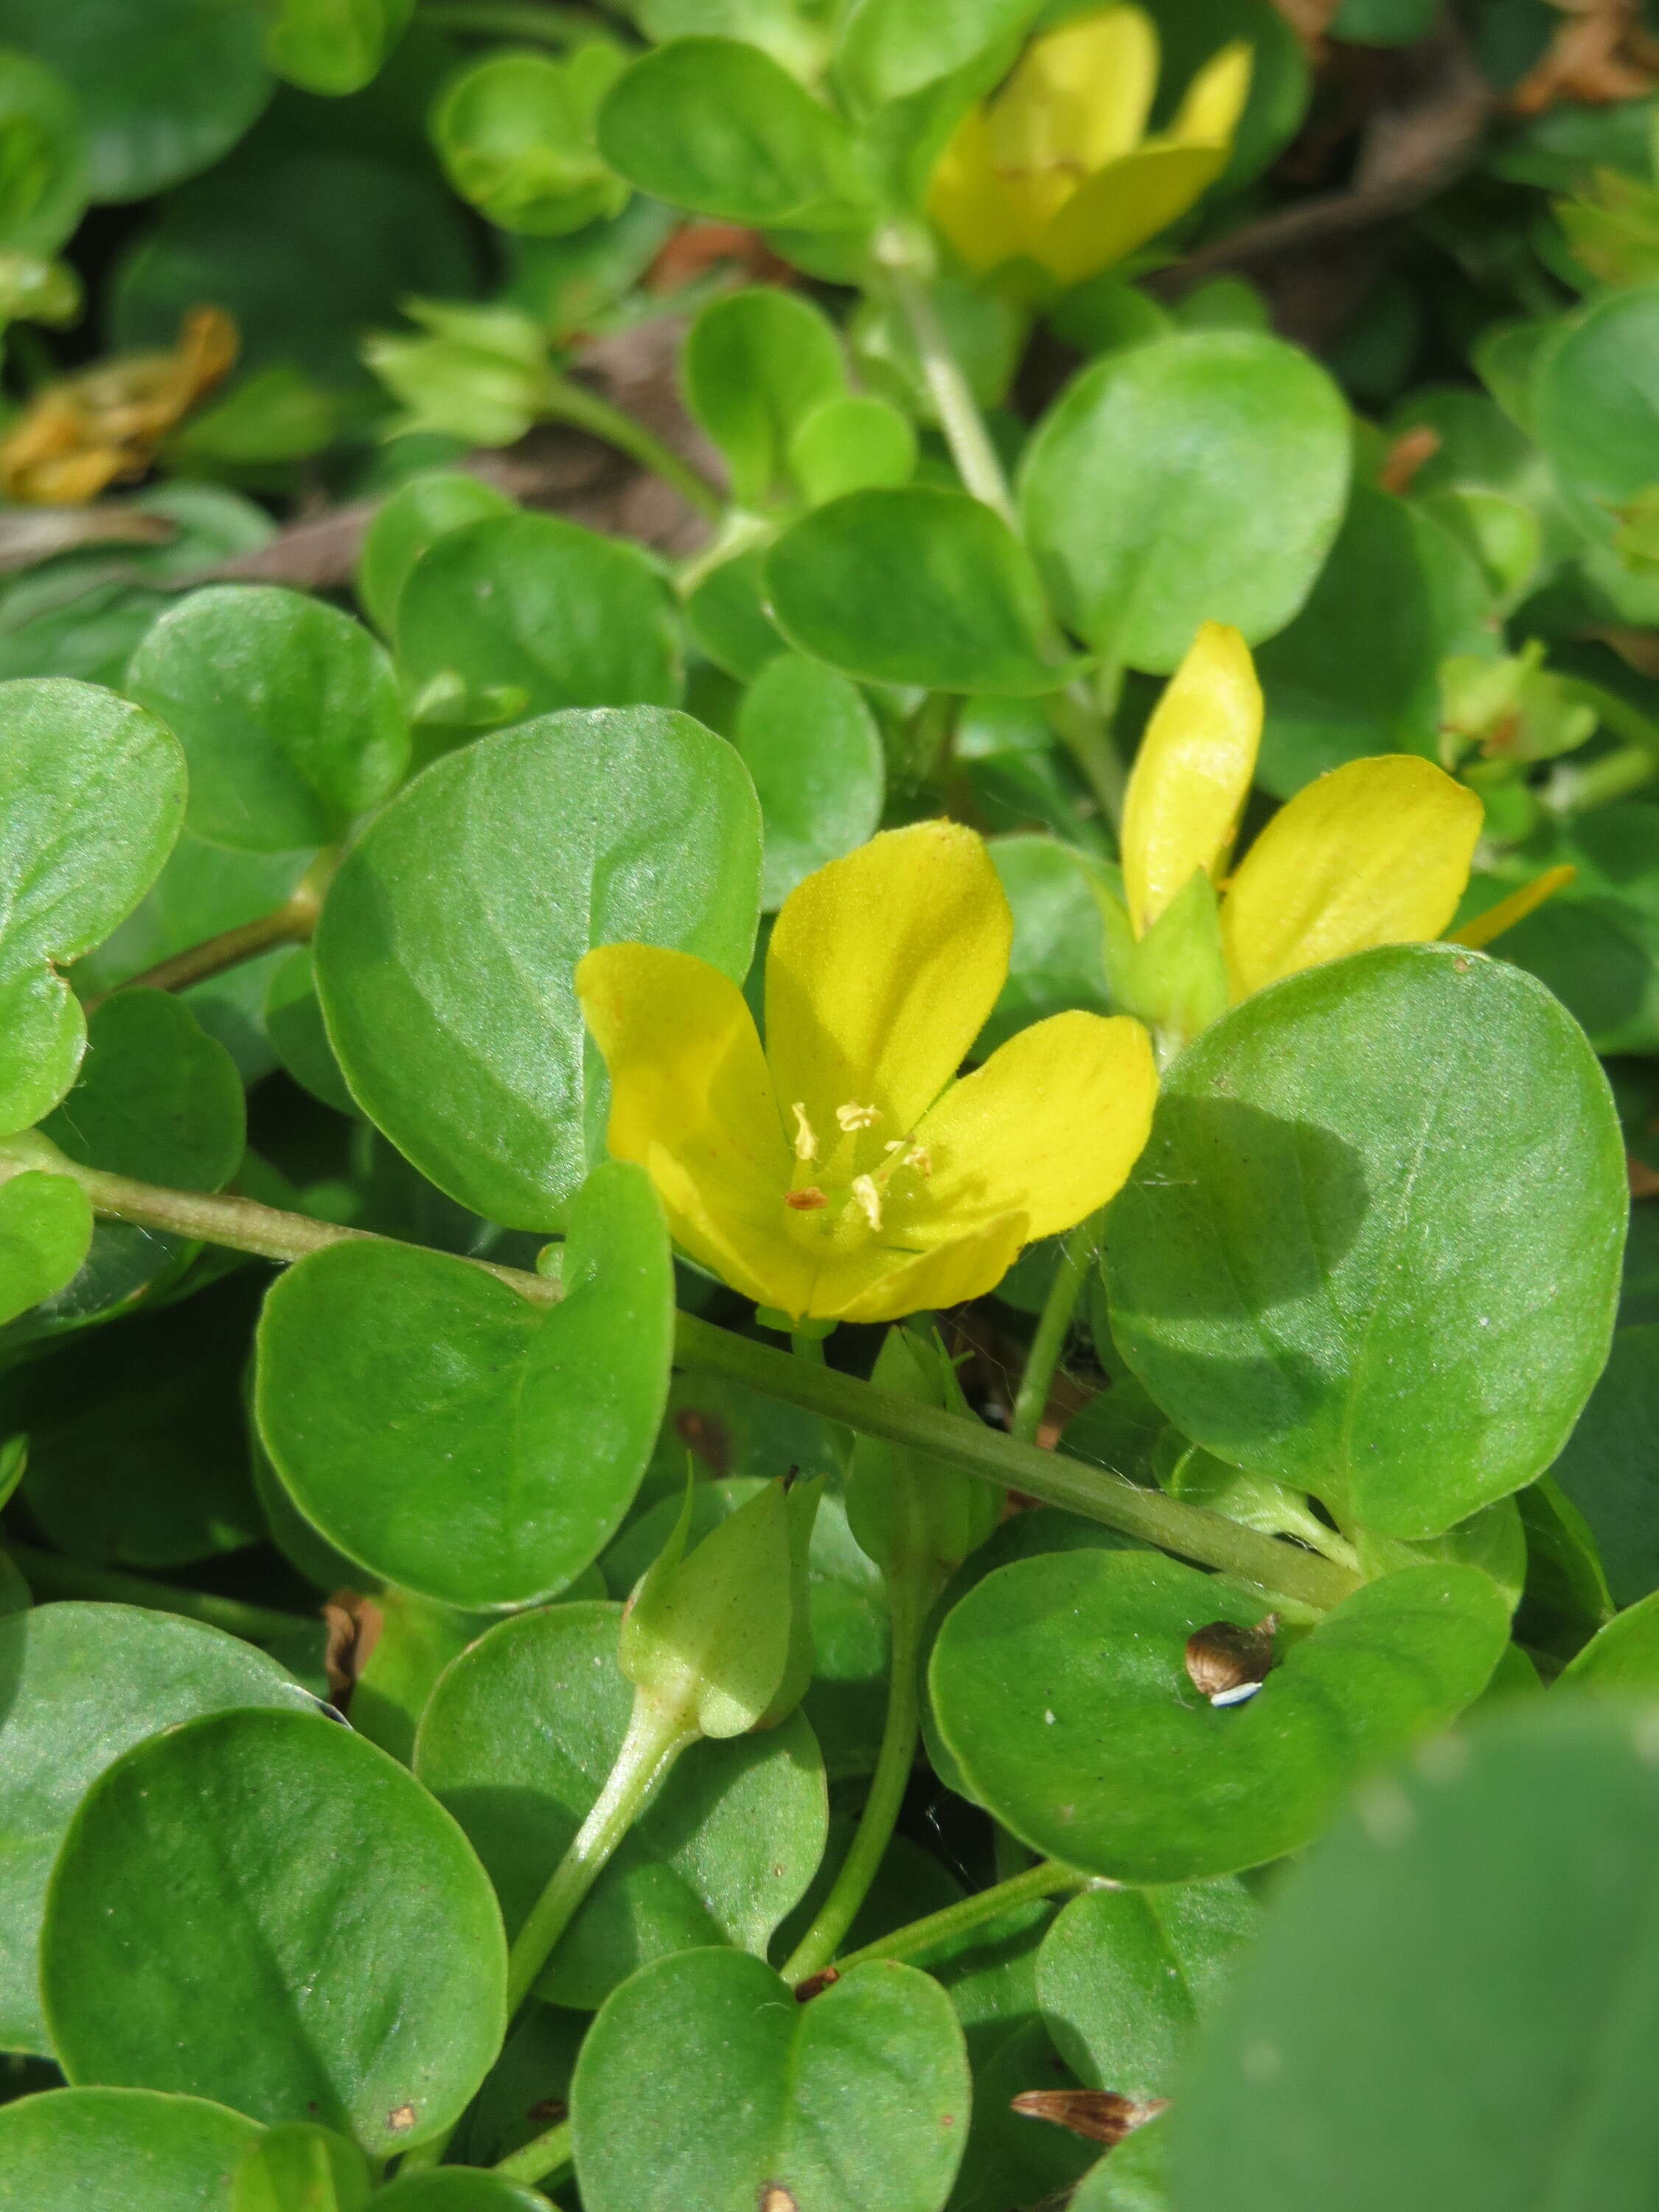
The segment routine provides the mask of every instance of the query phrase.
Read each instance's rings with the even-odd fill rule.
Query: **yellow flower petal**
[[[1555,894],[1575,880],[1578,870],[1572,865],[1562,864],[1547,870],[1449,933],[1448,940],[1473,949],[1483,949],[1502,933],[1519,923]]]
[[[1352,761],[1304,788],[1272,820],[1240,866],[1222,905],[1223,941],[1235,995],[1241,998],[1287,975],[1375,945],[1437,938],[1451,919],[1466,885],[1484,814],[1479,798],[1432,763],[1410,754]]]
[[[1032,41],[990,109],[992,165],[1001,171],[1048,169],[1069,171],[1074,182],[1133,148],[1142,137],[1155,92],[1159,64],[1158,33],[1152,19],[1136,6],[1115,5],[1076,19]]]
[[[1071,1228],[1120,1189],[1147,1139],[1158,1087],[1151,1040],[1139,1022],[1072,1011],[1040,1022],[1009,1038],[975,1073],[951,1087],[915,1133],[933,1171],[925,1179],[896,1174],[889,1218],[896,1241],[920,1243],[981,1227],[1010,1212],[1024,1215],[1031,1239]]]
[[[782,1219],[781,1203],[775,1196],[763,1218],[757,1218],[758,1207],[744,1205],[745,1194],[730,1183],[714,1185],[695,1176],[665,1143],[649,1145],[642,1160],[662,1200],[675,1243],[690,1255],[743,1295],[798,1317],[819,1310],[811,1303],[812,1287],[820,1271],[809,1254],[794,1245],[778,1224]]]
[[[591,951],[578,965],[575,980],[587,1026],[606,1061],[612,1085],[608,1145],[613,1156],[648,1165],[654,1147],[667,1151],[716,1212],[768,1224],[788,1187],[793,1162],[752,1018],[738,987],[704,961],[681,951],[624,943]]]
[[[1030,232],[1023,206],[993,167],[990,149],[990,127],[985,107],[977,105],[965,116],[935,168],[927,195],[928,212],[969,269],[983,273],[1026,251]]]
[[[1198,200],[1225,165],[1228,149],[1219,146],[1167,143],[1148,144],[1114,161],[1091,176],[1065,204],[1034,247],[1034,256],[1057,282],[1069,286],[1115,264],[1162,231]]]
[[[844,1105],[875,1108],[872,1127],[897,1138],[910,1130],[951,1079],[994,1005],[1006,974],[1012,927],[1007,902],[982,841],[974,832],[947,822],[929,821],[886,833],[807,877],[785,901],[770,942],[766,979],[767,1054],[778,1099],[803,1102],[814,1130],[835,1132],[836,1109]]]
[[[823,1286],[823,1291],[841,1303],[815,1304],[811,1310],[820,1317],[865,1322],[892,1322],[923,1310],[955,1305],[987,1294],[1000,1282],[1031,1233],[1024,1217],[1017,1214],[991,1221],[975,1232],[908,1259],[872,1247],[871,1258],[886,1264],[869,1268],[867,1280],[858,1289]]]
[[[1200,868],[1214,877],[1228,854],[1254,773],[1262,722],[1262,696],[1249,649],[1237,629],[1206,622],[1165,690],[1147,726],[1127,786],[1122,832],[1122,860],[1127,905],[1136,935],[1142,936]]]
[[[1167,133],[1174,143],[1219,145],[1229,149],[1249,96],[1254,68],[1254,51],[1249,42],[1239,40],[1221,49],[1193,78]]]

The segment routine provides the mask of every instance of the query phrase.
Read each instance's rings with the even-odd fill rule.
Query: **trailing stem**
[[[807,1979],[830,1962],[865,1900],[890,1844],[915,1760],[919,1733],[917,1674],[927,1596],[920,1577],[913,1574],[887,1580],[892,1632],[887,1710],[876,1768],[852,1844],[831,1887],[781,1972],[792,1984]]]
[[[1061,1243],[1058,1266],[1034,1334],[1011,1419],[1009,1434],[1018,1439],[1035,1442],[1048,1400],[1054,1376],[1063,1354],[1088,1269],[1098,1244],[1102,1218],[1097,1212],[1067,1233]]]
[[[684,1368],[711,1372],[856,1431],[906,1446],[1003,1487],[1012,1487],[1285,1598],[1328,1611],[1358,1588],[1360,1577],[1339,1565],[1085,1462],[1048,1451],[986,1425],[767,1346],[682,1312],[677,1322],[677,1362]],[[289,1263],[346,1240],[398,1242],[259,1205],[247,1199],[173,1191],[77,1165],[34,1132],[0,1141],[0,1181],[34,1168],[65,1174],[82,1184],[100,1215]],[[470,1261],[535,1304],[556,1304],[560,1285],[533,1273],[481,1261]]]
[[[337,865],[337,855],[331,851],[319,856],[286,901],[270,913],[228,930],[166,959],[117,986],[113,991],[88,999],[85,1008],[90,1012],[115,994],[143,988],[178,992],[240,965],[278,947],[308,943],[314,932],[325,893]]]

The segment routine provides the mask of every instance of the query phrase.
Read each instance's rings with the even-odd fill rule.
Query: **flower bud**
[[[713,1530],[688,1556],[684,1552],[692,1493],[665,1549],[637,1585],[623,1617],[618,1655],[621,1669],[646,1702],[701,1735],[720,1738],[778,1725],[795,1708],[811,1679],[813,1654],[807,1599],[807,1553],[823,1479],[799,1482],[773,1481]]]
[[[924,1586],[923,1604],[929,1603],[953,1571],[992,1534],[1002,1513],[1003,1494],[998,1488],[929,1458],[920,1451],[861,1434],[855,1445],[846,1496],[848,1522],[855,1539],[890,1581],[919,1580]],[[949,1411],[968,1412],[954,1367],[936,1333],[927,1337],[900,1326],[890,1329],[872,1374],[877,1386]]]
[[[380,333],[364,345],[364,359],[407,410],[393,428],[395,435],[420,431],[441,433],[488,447],[509,445],[523,435],[546,410],[552,376],[546,335],[532,319],[511,307],[410,301],[405,313],[428,334],[416,337]]]
[[[1104,961],[1113,1001],[1118,1009],[1141,1020],[1152,1030],[1161,1066],[1226,1010],[1231,995],[1219,926],[1218,900],[1211,879],[1201,867],[1195,867],[1188,881],[1138,940],[1133,934],[1127,908],[1108,891],[1097,892],[1105,927]]]

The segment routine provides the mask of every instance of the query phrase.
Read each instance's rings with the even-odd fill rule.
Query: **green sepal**
[[[1166,1061],[1228,1009],[1230,990],[1220,934],[1218,899],[1209,876],[1200,868],[1139,941],[1134,938],[1126,906],[1109,890],[1097,889],[1103,924],[1103,957],[1111,995],[1119,1010],[1144,1021],[1154,1033],[1161,1060]]]
[[[703,1736],[722,1738],[779,1724],[803,1696],[812,1673],[812,1650],[806,1603],[806,1550],[823,1482],[821,1476],[791,1486],[775,1481],[714,1528],[687,1557],[684,1552],[691,1510],[691,1491],[665,1549],[637,1584],[624,1617],[617,1650],[621,1669],[645,1699]]]

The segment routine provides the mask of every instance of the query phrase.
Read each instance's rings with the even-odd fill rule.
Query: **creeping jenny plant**
[[[881,1321],[980,1295],[1000,1281],[1024,1243],[1072,1227],[1120,1188],[1149,1131],[1157,1085],[1148,1036],[1135,1020],[1066,1012],[1020,1032],[971,1074],[956,1079],[1005,981],[1012,932],[1008,904],[981,839],[968,830],[938,821],[886,833],[806,878],[784,902],[767,952],[764,1047],[741,991],[696,957],[639,944],[596,948],[577,969],[584,1013],[611,1073],[611,1152],[648,1169],[683,1249],[745,1294],[793,1317]]]
[[[1659,64],[1630,0],[0,0],[0,2212],[1643,2212],[1659,2203],[1653,1835],[1659,1826]]]

